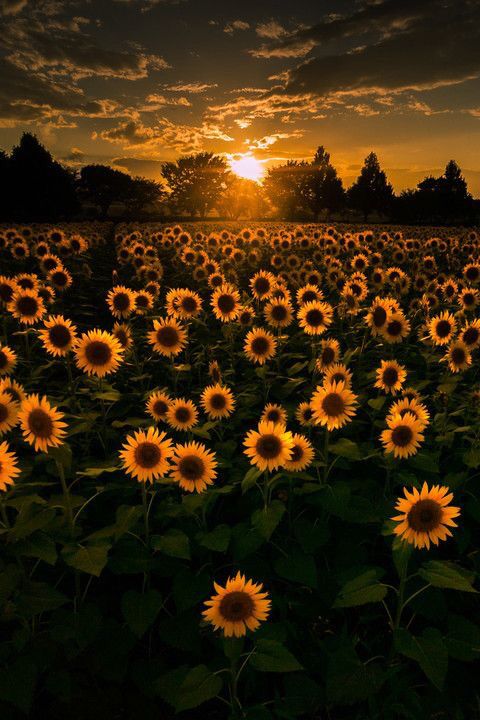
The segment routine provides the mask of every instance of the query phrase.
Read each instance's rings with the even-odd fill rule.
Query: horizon
[[[324,145],[346,188],[357,178],[365,157],[373,149],[396,192],[415,187],[427,175],[440,175],[451,157],[459,163],[473,196],[480,197],[480,108],[473,99],[480,96],[480,58],[476,49],[480,40],[479,3],[429,0],[420,7],[411,0],[355,3],[350,0],[326,3],[322,11],[301,0],[291,12],[291,4],[280,2],[244,3],[241,10],[209,0],[198,4],[188,0],[109,0],[95,4],[82,0],[61,2],[21,0],[1,0],[3,66],[0,114],[0,145],[9,152],[23,132],[34,132],[60,162],[76,167],[98,162],[158,181],[162,163],[195,152],[207,151],[238,160],[251,154],[265,169],[291,160],[311,159],[318,145]]]

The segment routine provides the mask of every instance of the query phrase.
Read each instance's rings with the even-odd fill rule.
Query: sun
[[[230,159],[230,166],[232,171],[239,177],[257,182],[261,181],[264,175],[264,168],[262,162],[249,153]]]

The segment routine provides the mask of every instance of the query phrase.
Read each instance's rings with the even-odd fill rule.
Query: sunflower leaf
[[[464,569],[449,562],[432,560],[423,564],[422,568],[418,571],[420,576],[427,581],[434,587],[453,589],[468,592],[479,592],[471,585],[475,575],[469,572]]]

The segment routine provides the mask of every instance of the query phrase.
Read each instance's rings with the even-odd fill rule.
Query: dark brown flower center
[[[116,339],[120,342],[121,346],[125,348],[127,346],[128,342],[128,336],[125,330],[120,328],[115,331],[115,335]]]
[[[156,334],[157,342],[162,346],[169,348],[174,347],[179,341],[179,336],[178,332],[175,327],[167,326],[163,326],[158,329]]]
[[[387,387],[391,387],[397,383],[398,377],[398,372],[396,368],[390,366],[386,368],[383,372],[383,382]]]
[[[439,337],[442,338],[448,337],[451,331],[451,325],[449,321],[447,320],[440,320],[436,325],[436,332]]]
[[[120,312],[123,312],[129,309],[130,305],[130,296],[126,293],[120,292],[115,295],[113,301],[114,308]]]
[[[181,458],[178,467],[179,471],[184,478],[192,482],[199,480],[203,477],[205,470],[205,465],[202,459],[195,455],[188,455]]]
[[[63,348],[67,346],[70,342],[71,338],[71,334],[69,330],[66,326],[62,325],[55,325],[49,328],[48,334],[51,344],[58,348]]]
[[[190,296],[189,296],[182,298],[181,306],[185,312],[190,313],[194,313],[197,309],[197,302],[194,297]]]
[[[252,352],[256,355],[261,356],[265,355],[270,349],[270,344],[268,338],[261,336],[256,336],[252,342],[251,347]]]
[[[219,607],[219,611],[223,618],[230,622],[236,622],[245,620],[252,616],[254,609],[254,602],[250,596],[250,595],[242,591],[236,591],[225,594],[220,603]]]
[[[213,409],[217,410],[221,410],[225,408],[227,403],[225,395],[221,393],[214,393],[210,398],[210,404]]]
[[[335,353],[332,347],[325,347],[322,352],[322,362],[327,365],[332,363],[334,361],[335,357]]]
[[[303,303],[307,303],[313,301],[317,299],[317,295],[316,291],[308,290],[303,293],[302,297],[302,301]]]
[[[49,414],[44,410],[40,408],[36,408],[29,413],[28,420],[28,425],[31,432],[38,437],[45,439],[51,437],[53,430],[53,423]]]
[[[290,462],[296,462],[300,461],[303,457],[304,456],[304,452],[303,448],[299,445],[294,445],[291,456]]]
[[[67,276],[64,272],[60,271],[57,271],[52,274],[52,280],[56,286],[64,286],[66,285],[68,281],[68,277]]]
[[[475,296],[471,293],[466,292],[463,296],[463,301],[465,305],[473,305],[475,302]]]
[[[374,309],[373,315],[373,322],[375,327],[382,327],[385,323],[387,319],[387,312],[383,307],[379,306]]]
[[[110,346],[105,342],[96,340],[88,343],[85,350],[85,354],[86,358],[91,365],[98,366],[104,366],[112,359],[112,352]]]
[[[305,318],[308,325],[312,327],[319,327],[324,321],[324,315],[322,311],[318,309],[313,309],[308,311]]]
[[[38,302],[35,297],[29,296],[23,296],[17,299],[17,308],[21,315],[30,317],[36,315],[38,308]]]
[[[339,416],[343,413],[345,408],[345,404],[343,398],[337,393],[328,393],[324,398],[322,402],[322,409],[328,416],[335,417]]]
[[[401,334],[402,330],[402,323],[398,320],[393,320],[388,324],[387,329],[389,335],[393,337],[396,337]]]
[[[11,286],[5,283],[4,284],[0,284],[0,300],[1,300],[6,303],[6,302],[10,302],[11,299],[13,295],[13,290]]]
[[[451,354],[451,358],[452,362],[456,365],[460,365],[464,363],[466,359],[466,354],[463,348],[459,347],[457,347],[452,350]]]
[[[8,365],[8,358],[6,354],[3,350],[0,350],[0,370],[1,370],[5,369]]]
[[[189,408],[184,406],[180,407],[175,410],[175,417],[177,421],[183,424],[189,422],[191,419],[191,412]]]
[[[9,414],[8,408],[6,404],[1,403],[0,406],[0,423],[4,422],[4,421],[8,418]]]
[[[288,314],[287,309],[284,305],[275,305],[272,307],[271,314],[273,319],[277,321],[282,321],[286,319]]]
[[[312,418],[313,416],[313,412],[311,408],[307,408],[303,410],[303,417],[304,421],[309,422]]]
[[[464,342],[468,345],[473,345],[479,340],[480,334],[479,330],[476,327],[472,326],[467,328],[463,334],[463,338]]]
[[[274,459],[281,453],[282,447],[282,443],[279,437],[272,433],[260,436],[256,445],[256,450],[259,456],[265,459]]]
[[[136,306],[140,308],[148,308],[149,306],[149,297],[145,295],[140,293],[136,295],[135,303],[136,301]]]
[[[477,267],[473,266],[474,267],[469,267],[466,272],[466,275],[467,279],[472,280],[476,280],[479,275],[479,271]]]
[[[405,447],[409,445],[413,439],[414,434],[412,428],[408,425],[397,425],[393,430],[391,435],[391,439],[393,444],[398,447]]]
[[[438,527],[442,520],[443,513],[441,505],[436,501],[426,498],[416,502],[407,515],[407,522],[412,529],[418,532],[428,532]]]
[[[159,462],[162,456],[161,450],[156,443],[146,441],[141,443],[135,448],[134,455],[136,464],[141,467],[147,469],[155,467]]]
[[[280,412],[276,409],[272,409],[267,412],[266,416],[266,420],[276,423],[280,422],[281,416]]]
[[[267,293],[270,289],[270,283],[268,279],[262,277],[255,279],[255,285],[254,283],[255,290],[257,294],[262,295]]]
[[[228,314],[232,312],[235,308],[235,299],[232,295],[228,294],[221,294],[218,298],[217,302],[219,310],[224,314]]]
[[[168,409],[168,405],[164,400],[158,399],[154,402],[153,407],[153,411],[156,415],[161,416],[163,416],[167,413]]]

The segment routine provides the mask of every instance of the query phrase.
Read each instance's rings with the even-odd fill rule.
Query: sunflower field
[[[480,563],[480,238],[473,230],[374,226],[265,224],[81,224],[0,227],[0,707],[2,720],[30,717],[53,720],[198,718],[262,720],[308,718],[325,720],[439,719],[465,720],[480,716],[478,681],[480,653],[479,581]]]

